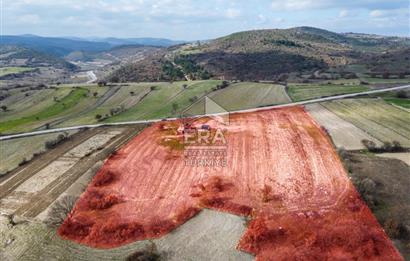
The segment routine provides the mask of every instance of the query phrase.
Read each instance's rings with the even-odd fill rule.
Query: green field
[[[113,122],[144,119],[157,119],[178,116],[184,109],[192,104],[191,98],[196,97],[201,97],[212,92],[212,89],[216,87],[222,81],[212,80],[206,81],[180,82],[157,84],[157,89],[153,91],[135,106],[120,114],[108,119],[108,122]],[[177,104],[176,110],[173,109],[173,104]],[[183,84],[188,84],[188,87],[184,89]]]
[[[361,77],[361,80],[369,83],[370,84],[393,84],[398,83],[396,84],[406,83],[410,83],[410,78],[406,78],[402,79],[396,78],[385,79],[381,78],[363,77]]]
[[[0,77],[6,76],[7,75],[20,73],[34,70],[34,68],[26,67],[3,67],[1,68],[0,69]]]
[[[391,142],[396,141],[400,142],[403,146],[410,147],[410,114],[404,110],[393,106],[387,103],[382,99],[348,99],[322,103],[322,105],[333,112],[340,117],[350,122],[370,135],[383,142],[387,141]]]
[[[279,85],[248,82],[244,82],[242,83],[236,83],[232,84],[226,88],[213,92],[207,96],[227,111],[231,111],[254,108],[278,104],[282,104],[290,102],[290,99],[286,93],[284,87]],[[188,114],[192,115],[204,113],[204,101],[200,101],[190,108]]]
[[[1,122],[0,129],[0,133],[7,133],[20,130],[20,126],[29,125],[36,122],[40,122],[51,118],[61,114],[66,113],[72,108],[76,106],[81,100],[85,99],[88,92],[87,90],[82,88],[78,88],[73,90],[67,95],[60,100],[55,102],[50,106],[36,113],[33,113],[27,116],[6,121]]]
[[[347,85],[325,84],[321,85],[307,84],[303,84],[297,85],[293,84],[289,86],[288,91],[289,95],[293,101],[300,101],[330,96],[336,95],[353,93],[367,91],[369,88],[365,86],[357,85]]]
[[[385,98],[384,100],[390,104],[391,104],[402,107],[408,109],[410,109],[410,99],[393,98]]]

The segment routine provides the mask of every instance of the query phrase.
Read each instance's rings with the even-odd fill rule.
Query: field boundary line
[[[396,87],[367,91],[363,92],[346,94],[326,97],[303,101],[271,106],[227,112],[220,113],[199,115],[193,116],[190,118],[197,118],[209,116],[220,116],[229,114],[234,113],[245,113],[262,111],[274,109],[279,108],[284,108],[315,103],[343,99],[372,94],[383,93],[383,92],[394,91],[410,88],[410,85],[405,85]],[[113,123],[106,123],[76,126],[53,129],[15,134],[9,135],[0,136],[0,141],[9,140],[20,138],[40,135],[66,131],[73,130],[93,128],[103,127],[120,126],[133,125],[144,124],[148,124],[155,123],[163,121],[171,121],[179,119],[177,118],[168,118],[164,119],[160,119],[144,120],[123,122]]]

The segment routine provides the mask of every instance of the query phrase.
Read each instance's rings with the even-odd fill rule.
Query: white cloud
[[[227,18],[233,19],[239,17],[241,15],[241,11],[238,9],[229,8],[227,9],[225,14]]]
[[[17,18],[17,22],[23,24],[37,24],[41,23],[41,20],[39,16],[34,14],[28,14],[20,16]]]
[[[348,16],[349,16],[349,11],[345,9],[343,11],[342,9],[339,13],[339,17],[341,18],[344,18]]]

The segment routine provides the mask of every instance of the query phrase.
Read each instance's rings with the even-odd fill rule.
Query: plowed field
[[[181,137],[176,132],[180,122],[163,122],[146,129],[114,155],[110,157],[91,183],[59,230],[59,234],[64,238],[97,248],[113,248],[138,240],[161,237],[188,220],[205,207],[253,218],[238,245],[238,249],[254,254],[258,260],[294,260],[302,258],[306,260],[355,260],[403,260],[350,182],[340,161],[325,133],[301,107],[231,115],[229,125],[223,125],[212,119],[200,119],[198,124],[206,123],[212,130],[222,128],[226,141],[226,166],[214,167],[186,164],[184,151],[188,148],[182,144]]]

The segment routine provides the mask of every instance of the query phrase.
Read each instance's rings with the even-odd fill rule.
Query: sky
[[[410,0],[252,0],[159,0],[155,1],[141,0],[1,0],[1,34],[6,35],[31,34],[46,36],[107,37],[129,38],[136,37],[157,37],[178,40],[200,40],[211,39],[240,31],[258,29],[288,28],[298,26],[311,26],[338,32],[355,32],[388,35],[410,36],[410,21],[409,16]]]

